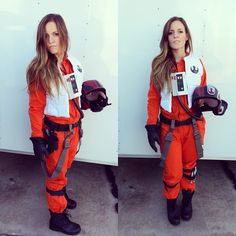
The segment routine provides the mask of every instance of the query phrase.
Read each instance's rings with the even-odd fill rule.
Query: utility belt
[[[61,132],[60,131],[66,132],[64,131],[70,131],[76,127],[82,128],[81,127],[81,120],[78,121],[78,122],[71,124],[61,124],[54,122],[50,120],[45,116],[44,121],[45,125],[49,127],[52,130]]]
[[[44,121],[45,126],[44,131],[44,135],[47,142],[47,147],[49,155],[58,149],[58,143],[59,141],[56,133],[54,132],[56,131],[60,132],[64,132],[65,136],[64,140],[63,141],[63,148],[58,160],[57,164],[53,172],[54,173],[49,174],[47,170],[45,162],[41,162],[42,167],[45,174],[48,178],[55,178],[59,175],[64,164],[65,159],[69,148],[70,146],[69,137],[74,133],[73,129],[77,127],[79,127],[79,132],[80,138],[82,137],[81,120],[73,124],[61,124],[54,122],[50,120],[45,116]],[[78,149],[77,153],[79,151],[80,143],[81,145],[81,140],[80,140]]]
[[[199,160],[202,156],[203,158],[203,150],[201,142],[201,138],[197,125],[195,117],[194,119],[193,117],[182,121],[174,120],[172,120],[166,117],[161,113],[160,116],[160,122],[162,122],[170,126],[169,130],[165,138],[165,140],[163,148],[161,155],[161,161],[160,166],[163,167],[164,167],[165,161],[172,141],[173,133],[174,128],[178,126],[189,125],[191,124],[193,126],[195,143],[197,151],[198,156]]]
[[[192,123],[192,118],[187,119],[182,121],[175,120],[175,125],[176,127],[180,126],[193,124]],[[166,117],[161,113],[160,116],[160,121],[166,124],[171,125],[171,122],[172,120]]]

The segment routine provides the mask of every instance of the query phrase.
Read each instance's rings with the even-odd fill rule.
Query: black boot
[[[183,195],[181,211],[181,217],[182,219],[187,221],[191,219],[192,215],[192,199],[194,192],[195,191],[186,190],[182,190],[182,195]]]
[[[68,195],[67,194],[65,186],[63,189],[65,198],[66,198],[67,202],[67,208],[70,209],[75,209],[77,205],[77,202],[74,200],[70,199]]]
[[[171,224],[176,225],[180,224],[180,216],[177,206],[177,199],[167,199],[167,211],[168,219]]]
[[[49,223],[49,228],[52,230],[62,232],[69,235],[75,235],[79,233],[80,233],[81,229],[80,225],[69,220],[68,214],[66,212],[60,213],[54,213],[50,211],[51,217]]]

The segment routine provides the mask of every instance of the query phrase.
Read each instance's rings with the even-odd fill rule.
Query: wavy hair
[[[164,27],[161,40],[160,43],[160,53],[153,59],[152,64],[152,71],[153,75],[152,77],[155,87],[160,91],[163,89],[165,81],[167,84],[168,90],[171,91],[171,82],[170,75],[173,69],[176,68],[176,64],[171,48],[170,48],[168,40],[169,32],[172,22],[176,21],[180,21],[184,26],[187,36],[188,34],[188,39],[185,44],[185,50],[187,53],[191,53],[193,51],[191,34],[187,24],[185,20],[181,17],[174,16],[167,21]]]
[[[61,76],[57,66],[57,60],[56,56],[52,54],[47,50],[46,43],[46,24],[50,22],[55,22],[57,29],[59,34],[60,44],[64,53],[67,53],[68,48],[69,44],[69,38],[67,29],[65,23],[63,19],[60,15],[56,14],[48,14],[41,20],[38,26],[37,32],[36,43],[36,55],[28,66],[26,75],[28,90],[29,92],[33,85],[36,89],[40,88],[47,94],[52,95],[51,84],[55,83],[57,90],[59,90]]]

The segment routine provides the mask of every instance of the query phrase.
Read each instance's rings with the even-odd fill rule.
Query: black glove
[[[157,152],[157,148],[155,142],[157,142],[159,146],[160,144],[160,125],[159,123],[156,125],[146,125],[145,127],[147,131],[148,139],[148,141],[150,145],[155,152]]]
[[[33,150],[36,157],[42,159],[40,160],[45,160],[45,159],[48,154],[47,148],[46,145],[46,140],[44,138],[38,137],[31,137],[30,140],[32,141],[33,145]]]
[[[45,139],[44,139],[47,145],[47,148],[48,154],[54,153],[53,152],[58,149],[58,138],[56,133],[54,132],[56,131],[51,130],[51,131],[47,128],[45,128],[44,131],[44,135]]]

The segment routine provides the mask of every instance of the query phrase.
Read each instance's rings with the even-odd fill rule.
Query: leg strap
[[[48,189],[49,188],[46,188],[46,192],[47,192],[52,196],[64,196],[64,190],[63,189],[61,190],[56,191]]]
[[[189,170],[190,169],[183,169],[183,177],[184,177],[189,180],[192,181],[196,179],[197,171],[197,167],[195,166],[194,168]]]

